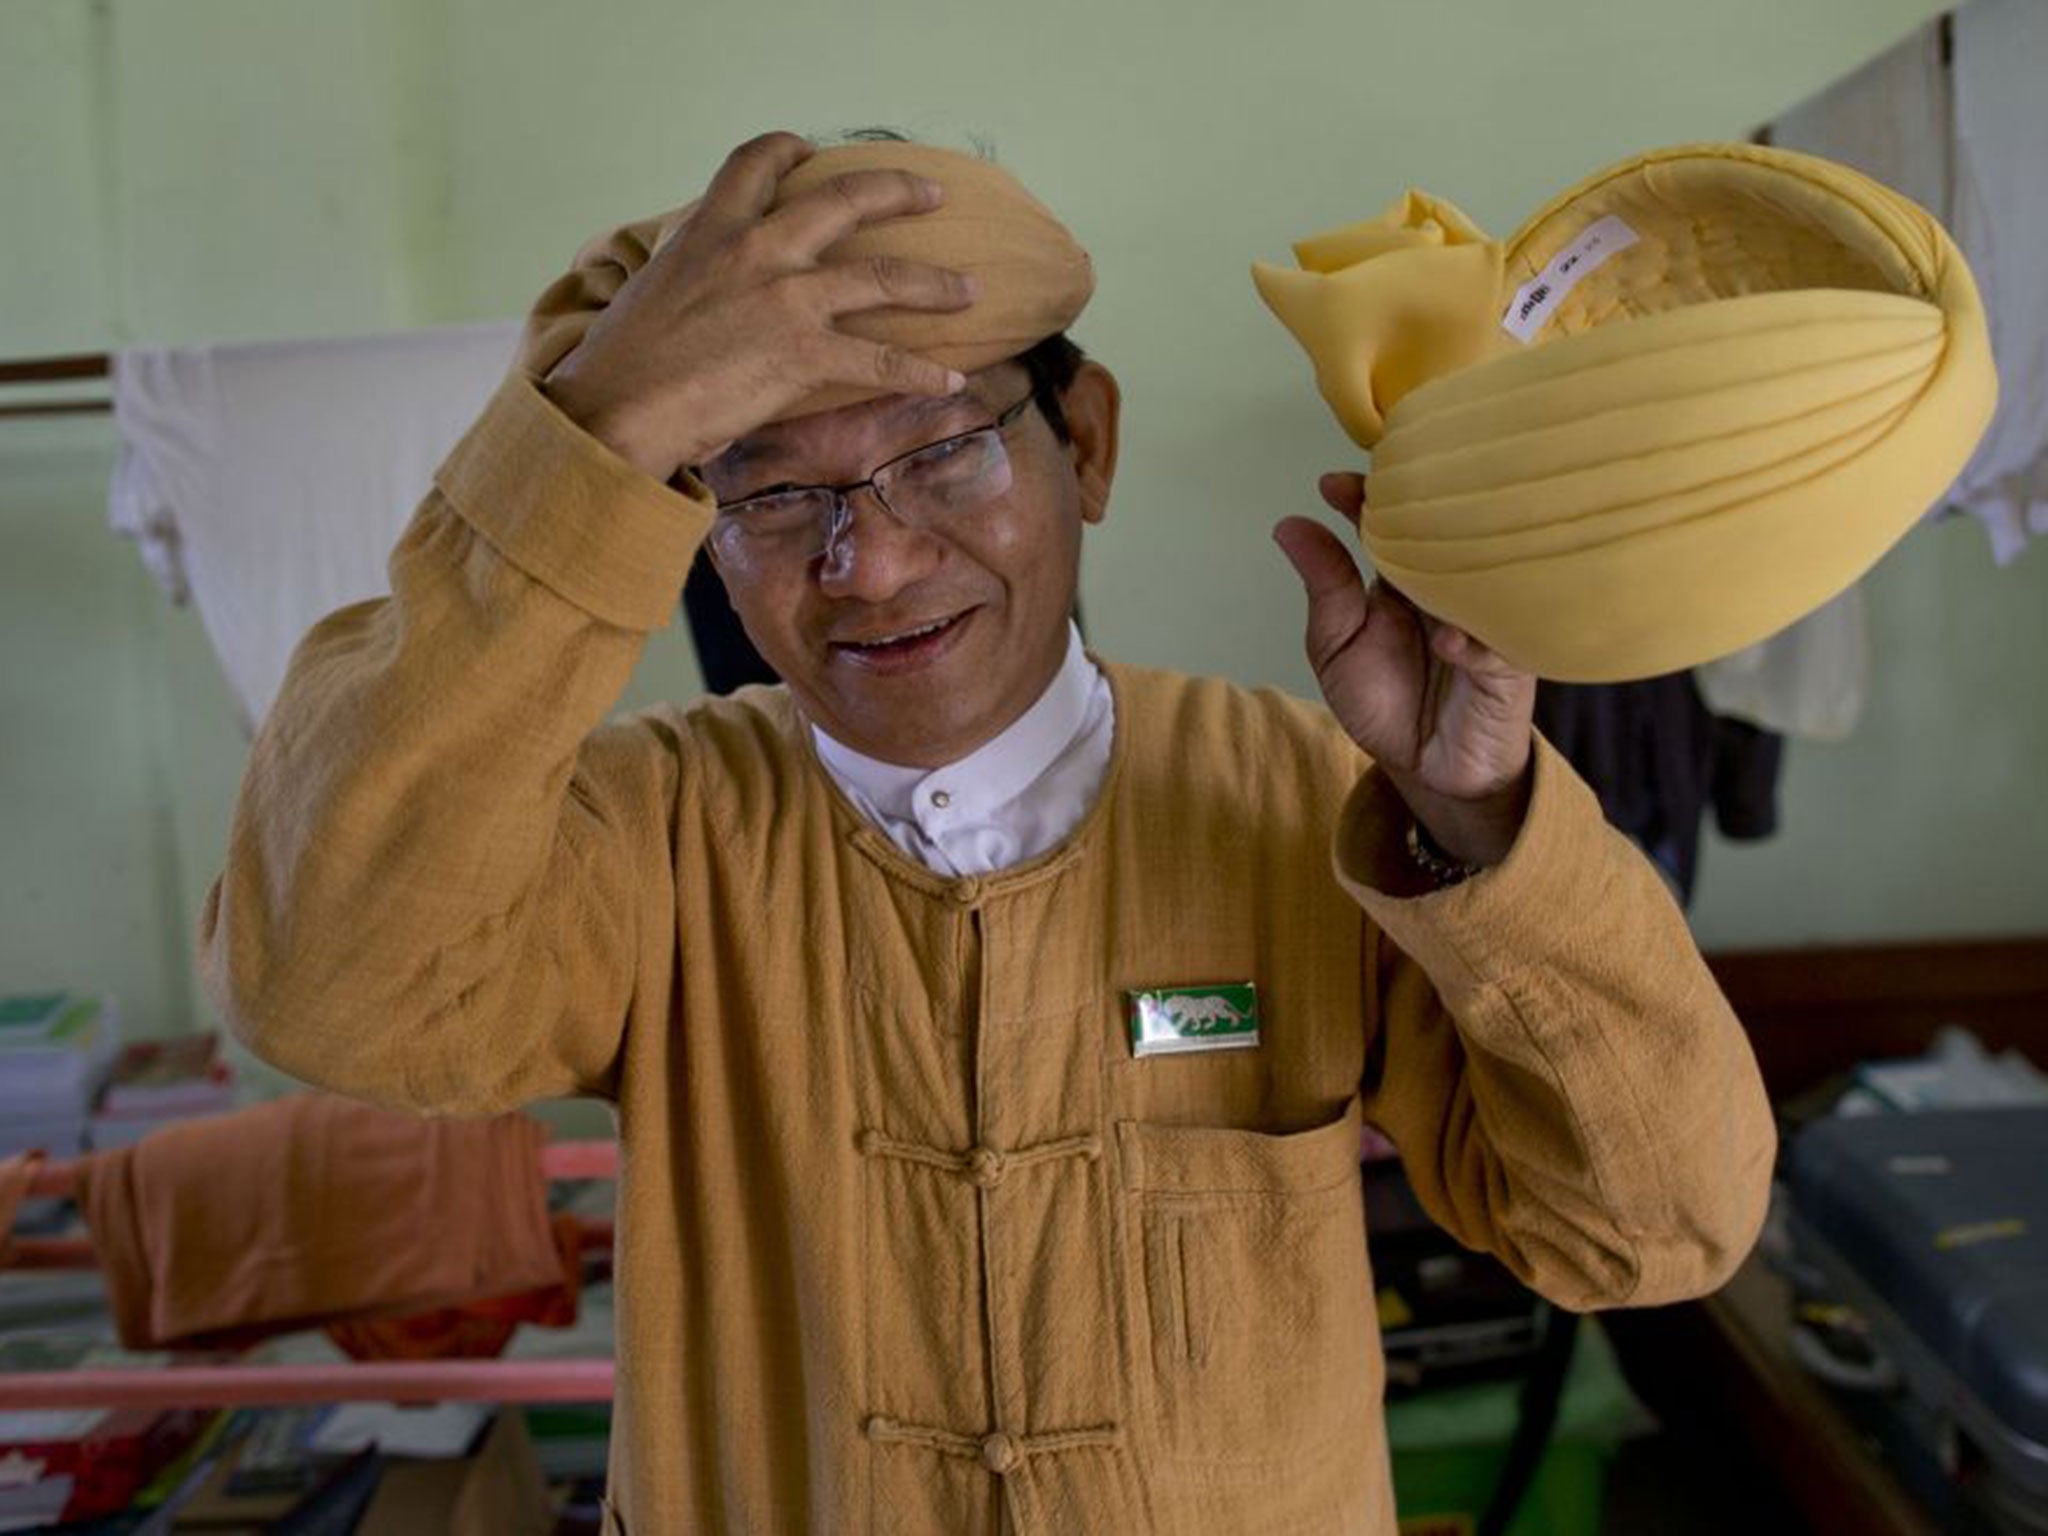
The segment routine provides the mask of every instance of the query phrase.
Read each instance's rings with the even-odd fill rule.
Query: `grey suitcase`
[[[1790,1230],[1796,1257],[1867,1321],[1874,1343],[1896,1366],[1902,1387],[1898,1415],[1945,1469],[1982,1527],[2003,1533],[2048,1533],[2048,1106],[1833,1118],[1810,1125],[1795,1138],[1789,1154]]]

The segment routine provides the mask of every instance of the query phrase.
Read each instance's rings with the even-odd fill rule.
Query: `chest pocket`
[[[1138,1384],[1149,1399],[1140,1416],[1153,1455],[1202,1461],[1216,1471],[1235,1465],[1264,1466],[1315,1452],[1337,1436],[1359,1443],[1377,1396],[1379,1343],[1372,1315],[1359,1166],[1360,1111],[1356,1098],[1337,1121],[1288,1135],[1122,1122],[1116,1127],[1130,1234],[1127,1293],[1141,1299],[1137,1346]]]

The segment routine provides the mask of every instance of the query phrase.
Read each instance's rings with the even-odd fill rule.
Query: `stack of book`
[[[180,1121],[221,1113],[234,1108],[234,1079],[231,1065],[221,1057],[218,1037],[210,1032],[176,1038],[132,1042],[118,1056],[90,1124],[91,1145],[101,1151],[131,1146],[155,1130]]]
[[[76,1156],[84,1146],[92,1105],[112,1066],[118,1047],[118,1030],[110,1001],[65,991],[0,997],[0,1157],[36,1148],[58,1157]]]
[[[113,1408],[109,1409],[16,1410],[0,1413],[0,1531],[42,1530],[57,1522],[98,1520],[127,1510],[138,1493],[196,1442],[216,1415],[201,1409]]]

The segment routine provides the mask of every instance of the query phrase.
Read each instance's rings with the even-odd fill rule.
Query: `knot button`
[[[1005,1433],[998,1431],[985,1436],[981,1445],[982,1459],[989,1470],[998,1475],[1006,1474],[1016,1466],[1021,1458],[1021,1453],[1014,1439]]]
[[[988,1189],[994,1188],[1003,1178],[1006,1166],[1003,1154],[987,1147],[977,1147],[969,1156],[966,1169],[968,1180],[979,1188]]]

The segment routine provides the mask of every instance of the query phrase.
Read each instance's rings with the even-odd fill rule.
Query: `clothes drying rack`
[[[111,371],[111,356],[106,353],[82,353],[67,355],[0,361],[0,420],[71,415],[108,415],[113,407],[104,386]],[[53,394],[35,389],[41,385],[68,392]],[[16,395],[15,388],[34,392]]]
[[[165,1409],[371,1401],[421,1403],[464,1400],[512,1403],[599,1403],[612,1399],[616,1365],[609,1357],[550,1360],[446,1360],[296,1364],[181,1364],[0,1373],[0,1410],[139,1407]],[[571,1140],[542,1147],[542,1171],[551,1182],[616,1179],[616,1142]],[[79,1269],[96,1267],[90,1240],[79,1238],[16,1238],[11,1244],[9,1267],[19,1269]],[[52,1160],[38,1170],[28,1192],[33,1197],[68,1198],[77,1192],[76,1163]],[[582,1220],[581,1242],[584,1249],[610,1248],[614,1232],[610,1220]]]
[[[316,1365],[206,1364],[0,1373],[0,1410],[93,1407],[220,1407],[311,1402],[475,1400],[530,1403],[610,1401],[615,1363],[609,1359],[379,1362]],[[0,419],[109,414],[110,354],[97,352],[0,361]],[[551,1182],[616,1177],[617,1145],[603,1140],[551,1143],[542,1152],[543,1169]],[[11,1243],[8,1267],[16,1269],[79,1269],[96,1267],[89,1240],[18,1238]],[[55,1159],[42,1167],[29,1191],[31,1196],[66,1198],[76,1191],[73,1166]],[[584,1247],[609,1247],[612,1235],[609,1222],[583,1222]],[[20,395],[43,386],[85,394]]]

